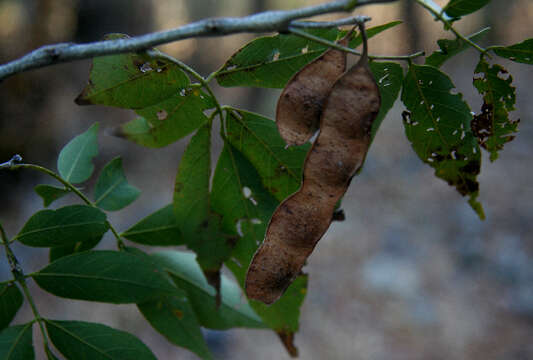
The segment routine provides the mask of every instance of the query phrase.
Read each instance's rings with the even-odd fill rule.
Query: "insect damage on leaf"
[[[267,229],[264,242],[256,252],[249,267],[246,280],[246,292],[248,297],[270,304],[278,300],[290,284],[300,273],[308,257],[331,223],[337,202],[344,194],[352,178],[362,164],[371,141],[371,129],[373,121],[379,112],[381,101],[379,89],[368,65],[367,43],[363,24],[359,24],[364,42],[364,52],[359,62],[337,79],[327,97],[320,119],[320,133],[307,155],[304,165],[302,185],[299,190],[284,200],[274,212]]]
[[[471,124],[472,130],[480,145],[485,149],[490,152],[490,158],[492,162],[498,158],[498,151],[502,150],[505,143],[512,141],[518,131],[519,120],[511,120],[508,113],[515,110],[514,104],[516,100],[515,93],[515,89],[511,84],[513,80],[506,70],[501,65],[495,64],[491,67],[482,57],[475,70],[476,77],[473,82],[479,93],[483,95],[484,102],[480,113],[474,116]]]

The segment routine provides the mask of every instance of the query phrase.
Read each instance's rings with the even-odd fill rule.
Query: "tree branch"
[[[349,12],[360,6],[371,4],[392,2],[397,0],[338,0],[318,5],[285,11],[269,11],[239,18],[210,18],[191,23],[175,29],[151,33],[136,37],[83,44],[66,43],[43,46],[17,59],[0,66],[0,81],[8,77],[18,73],[55,64],[99,56],[144,50],[157,45],[195,37],[218,36],[240,33],[284,32],[291,26],[299,26],[296,20],[324,14],[340,12]],[[330,22],[333,27],[335,22]],[[300,26],[305,25],[305,21]]]

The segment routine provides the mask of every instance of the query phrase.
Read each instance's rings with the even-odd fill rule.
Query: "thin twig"
[[[457,38],[462,40],[470,45],[480,52],[482,54],[486,54],[487,50],[483,48],[457,31],[452,25],[451,20],[448,16],[446,16],[442,9],[439,9],[437,5],[432,6],[427,0],[414,0],[430,12],[435,18],[443,23],[447,29],[449,29]]]
[[[9,163],[7,162],[0,165],[11,170],[15,170],[21,168],[26,168],[36,170],[44,173],[52,177],[63,184],[65,187],[74,193],[83,201],[89,206],[97,208],[97,206],[82,193],[82,192],[69,182],[64,179],[53,171],[47,168],[38,165],[32,164],[23,163],[19,164],[14,163],[9,166],[3,166]],[[107,225],[115,237],[117,241],[118,246],[121,250],[125,246],[117,231],[107,219],[106,221]],[[14,155],[19,157],[21,161],[23,159],[18,155]]]
[[[356,50],[343,46],[331,41],[312,35],[302,30],[291,27],[289,27],[289,31],[294,34],[329,47],[333,48],[356,55],[361,57],[362,53]],[[394,56],[368,55],[368,58],[375,60],[409,60],[420,56],[424,56],[426,54],[421,51],[410,55]]]
[[[350,12],[355,8],[365,5],[392,2],[397,0],[339,0],[312,6],[284,11],[269,11],[239,18],[210,18],[191,23],[175,29],[151,33],[136,37],[96,42],[84,44],[64,43],[44,46],[29,53],[20,58],[0,66],[0,81],[8,77],[21,72],[54,64],[106,55],[138,51],[148,49],[154,46],[194,37],[217,36],[240,33],[284,32],[296,20],[326,14],[340,12]]]
[[[25,276],[22,268],[16,257],[11,249],[9,245],[9,241],[4,230],[2,225],[0,224],[0,239],[4,246],[6,251],[6,256],[10,265],[11,271],[13,275],[15,281],[19,283],[28,302],[34,315],[35,321],[37,321],[41,332],[43,337],[43,342],[46,348],[48,345],[48,337],[46,332],[42,323],[42,318],[38,311],[32,296],[31,295],[27,286]]]

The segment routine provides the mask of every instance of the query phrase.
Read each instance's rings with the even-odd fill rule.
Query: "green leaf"
[[[455,18],[459,18],[464,15],[472,13],[482,8],[490,2],[490,0],[450,0],[448,4],[443,8],[444,12],[451,17]]]
[[[515,110],[514,106],[516,101],[515,89],[512,85],[513,78],[509,75],[505,78],[508,73],[501,65],[495,64],[491,67],[482,56],[475,70],[475,74],[481,74],[472,81],[475,87],[483,97],[484,102],[480,113],[473,118],[472,125],[472,129],[480,145],[490,152],[490,160],[493,161],[498,158],[498,151],[503,149],[504,144],[514,139],[515,135],[518,131],[518,124],[519,120],[513,120],[509,118],[509,112]]]
[[[200,128],[191,140],[181,160],[176,179],[173,203],[176,220],[185,240],[187,247],[193,250],[197,255],[197,260],[209,281],[217,290],[220,285],[220,269],[223,263],[231,254],[232,242],[220,230],[220,217],[211,211],[209,199],[209,187],[211,170],[210,149],[211,133],[210,124]]]
[[[111,211],[119,210],[127,206],[131,203],[136,200],[140,193],[140,190],[133,186],[128,184],[122,165],[122,159],[118,157],[109,162],[103,169],[96,183],[94,192],[95,204],[104,210]]]
[[[152,50],[147,52],[128,53],[94,58],[90,72],[88,84],[79,96],[75,100],[78,105],[98,104],[133,109],[141,109],[158,103],[170,97],[189,86],[190,82],[186,74],[172,61],[165,55],[157,51]],[[111,34],[106,36],[106,40],[113,40],[129,37],[122,34]]]
[[[176,290],[153,263],[146,259],[129,253],[112,251],[90,251],[63,257],[33,275],[34,279],[41,288],[57,296],[75,299],[113,303],[140,303],[154,298],[158,296],[171,294]]]
[[[47,331],[51,341],[54,345],[67,359],[86,360],[128,360],[132,359],[141,360],[156,360],[156,358],[149,348],[135,336],[129,333],[100,324],[78,321],[59,321],[46,319],[45,322]]]
[[[533,37],[520,43],[511,46],[505,47],[497,47],[493,48],[494,52],[499,56],[506,58],[512,61],[533,65]]]
[[[219,84],[226,87],[239,86],[247,86],[271,88],[283,88],[292,76],[305,65],[321,55],[328,48],[326,46],[295,35],[280,34],[274,36],[262,37],[255,39],[236,52],[223,66],[218,72],[216,77]],[[307,32],[330,41],[335,41],[343,37],[346,32],[335,29],[308,29]],[[401,21],[395,21],[367,29],[367,34],[369,38],[401,23]],[[350,47],[355,47],[361,44],[361,37],[359,36],[350,41]]]
[[[445,62],[454,56],[462,52],[470,47],[470,44],[459,38],[453,39],[455,40],[443,39],[437,40],[440,50],[435,51],[431,55],[426,58],[425,63],[427,65],[433,66],[438,68]],[[491,28],[487,27],[467,37],[467,38],[473,42],[479,41]]]
[[[448,76],[432,66],[425,66],[411,65],[404,81],[401,99],[409,111],[404,114],[404,123],[406,134],[415,151],[422,161],[434,168],[436,176],[446,181],[463,195],[469,195],[469,202],[480,218],[484,218],[483,209],[476,199],[479,193],[479,185],[476,177],[480,173],[481,157],[479,146],[471,130],[472,115],[468,106],[463,100],[461,95],[449,93],[455,87]]]
[[[41,247],[48,247],[63,246],[87,241],[89,242],[99,240],[108,229],[106,215],[98,209],[87,205],[72,205],[60,208],[56,210],[43,210],[36,213],[28,220],[15,239],[28,246]]]
[[[259,328],[264,327],[260,319],[249,306],[238,285],[223,275],[221,279],[221,306],[217,308],[215,298],[216,294],[214,289],[209,285],[201,269],[196,262],[193,254],[177,251],[166,251],[151,254],[152,258],[169,273],[178,287],[186,292],[188,297],[201,325],[208,328],[222,330],[237,327]]]
[[[33,346],[32,329],[32,323],[31,323],[9,327],[0,332],[0,359],[7,360],[33,360],[35,357]]]
[[[8,326],[13,319],[23,303],[23,298],[22,294],[19,289],[14,283],[9,283],[0,285],[0,331]]]
[[[122,125],[115,135],[124,137],[140,145],[153,148],[164,147],[188,135],[207,122],[208,118],[204,115],[203,111],[213,107],[213,101],[209,96],[197,89],[188,89],[177,92],[158,103],[136,111],[140,116],[129,122]]]
[[[120,235],[131,241],[145,245],[158,246],[183,245],[184,241],[183,237],[180,232],[176,220],[172,204],[169,204],[143,219]]]
[[[98,245],[101,239],[102,238],[94,238],[94,239],[87,241],[82,242],[78,242],[63,246],[52,247],[49,252],[49,262],[53,262],[62,257],[76,253],[87,251],[92,249]]]
[[[219,158],[213,179],[211,198],[211,207],[218,213],[223,214],[222,227],[226,233],[238,236],[238,240],[233,250],[231,262],[241,265],[244,272],[259,244],[263,240],[266,227],[272,214],[279,202],[264,188],[257,170],[253,166],[241,153],[230,144],[226,142]]]
[[[77,136],[68,143],[61,151],[58,158],[58,171],[62,178],[74,184],[83,182],[89,178],[94,170],[94,166],[91,159],[96,156],[98,152],[97,137],[98,127],[99,127],[98,123],[94,123],[87,131]]]
[[[34,188],[35,192],[43,199],[43,207],[47,207],[56,200],[70,193],[70,190],[63,187],[59,187],[48,185],[41,184]]]
[[[234,248],[231,259],[226,262],[227,267],[232,271],[243,289],[248,265],[253,255],[262,241],[270,218],[278,203],[264,187],[257,171],[249,161],[236,149],[231,144],[226,143],[219,159],[213,180],[212,197],[212,207],[224,215],[223,226],[227,232],[238,234],[239,238]],[[307,277],[303,275],[296,279],[282,297],[275,304],[268,306],[255,300],[249,303],[266,325],[278,333],[283,339],[284,345],[293,352],[292,335],[298,330],[299,309],[304,300],[307,287]]]
[[[208,220],[209,212],[209,186],[211,169],[210,156],[210,141],[211,134],[209,124],[201,127],[191,139],[180,162],[178,171],[175,182],[173,200],[174,212],[176,217],[176,221],[181,231],[187,242],[197,232],[200,225]]]
[[[174,295],[158,298],[142,304],[138,304],[138,308],[151,325],[169,341],[177,345],[188,349],[195,353],[203,359],[213,359],[203,336],[199,323],[188,299],[183,296]]]
[[[381,100],[381,106],[377,117],[373,122],[371,132],[372,140],[374,138],[382,122],[398,97],[402,85],[403,77],[403,69],[399,64],[391,62],[371,62],[370,65],[371,70],[380,90]]]
[[[279,134],[275,123],[271,120],[250,112],[235,109],[226,112],[226,123],[227,137],[230,143],[250,161],[260,175],[263,185],[280,201],[284,199],[289,195],[297,191],[301,183],[302,166],[310,144],[286,148],[286,144]]]

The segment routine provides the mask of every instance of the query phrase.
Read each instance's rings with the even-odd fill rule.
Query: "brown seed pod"
[[[276,121],[280,135],[288,145],[301,145],[308,141],[318,129],[323,104],[333,85],[340,75],[346,71],[346,53],[337,49],[332,48],[297,72],[287,84],[281,94],[277,104]],[[353,33],[353,29],[344,38],[339,41],[339,45],[346,46]]]
[[[362,59],[335,82],[324,105],[320,121],[320,133],[310,150],[305,161],[302,185],[298,191],[283,201],[274,212],[267,229],[265,239],[253,258],[248,270],[246,281],[246,292],[248,297],[270,304],[277,300],[300,272],[306,260],[331,223],[336,203],[344,194],[351,180],[364,161],[371,139],[371,126],[379,111],[381,101],[379,89],[368,66],[367,41],[363,25],[359,25],[363,37],[364,49]]]

